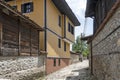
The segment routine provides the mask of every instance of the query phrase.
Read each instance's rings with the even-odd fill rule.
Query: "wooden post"
[[[30,26],[30,56],[32,56],[32,51],[31,53],[32,49],[32,38],[31,40],[32,36],[31,38],[32,34],[31,36],[32,32],[31,34],[32,30],[32,28]]]
[[[3,37],[2,33],[3,35],[2,28],[2,24],[0,22],[0,57],[2,54],[2,35]]]
[[[40,31],[38,29],[38,55],[40,55]]]
[[[18,47],[19,45],[18,50],[18,56],[20,56],[21,50],[21,31],[20,20],[18,20],[18,32],[19,30],[18,37],[19,35],[18,40]]]

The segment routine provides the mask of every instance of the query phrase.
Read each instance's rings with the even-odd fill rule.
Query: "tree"
[[[88,56],[89,52],[88,46],[86,42],[87,41],[82,41],[80,38],[82,37],[78,36],[76,40],[73,44],[72,47],[72,51],[73,51],[77,53],[82,53],[83,56]]]

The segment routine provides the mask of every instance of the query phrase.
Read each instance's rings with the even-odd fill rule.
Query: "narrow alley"
[[[0,80],[120,80],[120,0],[0,0]]]
[[[42,80],[92,80],[90,78],[89,71],[88,66],[89,68],[89,61],[87,60],[85,60],[82,62],[75,63],[60,70],[49,75],[45,78]]]

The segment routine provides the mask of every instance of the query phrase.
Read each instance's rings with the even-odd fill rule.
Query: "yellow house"
[[[74,42],[75,38],[74,37],[74,30],[75,26],[79,26],[80,24],[78,20],[68,5],[65,0],[4,0],[6,1],[12,6],[21,12],[29,18],[33,20],[39,25],[43,27],[44,27],[45,31],[46,32],[40,33],[40,36],[43,38],[40,38],[40,50],[44,50],[48,53],[47,55],[46,66],[46,70],[47,74],[48,74],[57,70],[65,66],[69,65],[70,53],[70,44]]]

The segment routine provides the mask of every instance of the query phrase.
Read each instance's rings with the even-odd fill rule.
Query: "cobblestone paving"
[[[92,80],[89,73],[88,66],[89,68],[89,64],[88,60],[84,60],[83,62],[76,63],[66,67],[62,69],[47,76],[46,77],[46,78],[42,80]]]

